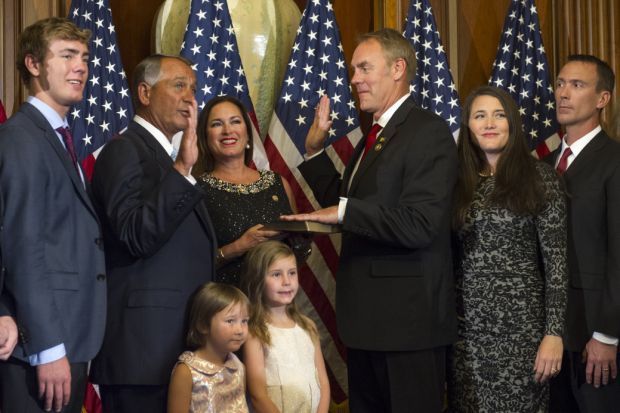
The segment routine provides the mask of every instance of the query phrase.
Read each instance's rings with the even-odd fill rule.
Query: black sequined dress
[[[235,184],[224,181],[206,173],[199,177],[198,183],[206,195],[206,201],[208,209],[216,234],[218,247],[226,245],[237,239],[248,229],[253,226],[279,220],[280,215],[293,213],[280,176],[271,171],[262,170],[258,180],[250,184]],[[239,257],[228,262],[217,270],[216,281],[239,286],[240,269],[243,256]]]

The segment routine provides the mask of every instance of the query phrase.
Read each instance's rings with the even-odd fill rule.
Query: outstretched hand
[[[284,215],[279,218],[285,221],[311,221],[328,224],[338,224],[338,205],[314,211],[310,213],[306,213],[290,215]]]
[[[306,154],[310,156],[314,155],[322,149],[333,121],[330,118],[330,102],[328,97],[324,95],[321,98],[316,108],[313,122],[308,132],[305,143]]]
[[[183,132],[178,154],[173,167],[180,173],[185,176],[189,175],[193,166],[197,162],[199,154],[198,150],[196,129],[197,125],[197,102],[193,97],[188,109],[189,113],[188,122],[187,126]]]

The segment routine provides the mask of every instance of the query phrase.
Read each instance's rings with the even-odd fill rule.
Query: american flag
[[[275,110],[265,142],[265,146],[272,169],[285,177],[294,189],[298,208],[303,212],[321,208],[297,168],[303,160],[305,138],[314,118],[315,110],[321,96],[326,95],[330,98],[332,124],[326,144],[326,150],[337,169],[343,171],[356,145],[362,136],[359,126],[358,116],[352,96],[338,28],[331,2],[327,0],[309,0],[304,10]],[[345,348],[338,338],[335,319],[335,276],[340,245],[339,238],[323,236],[314,238],[313,253],[302,270],[300,281],[303,290],[299,295],[303,308],[316,322],[320,332],[334,401],[340,403],[347,398],[347,386],[345,356]]]
[[[542,158],[559,146],[560,140],[557,134],[559,127],[556,121],[554,92],[549,79],[549,73],[546,55],[542,40],[537,10],[533,0],[513,0],[504,23],[503,33],[500,41],[489,84],[506,89],[518,104],[523,126],[530,149],[536,153],[538,157]]]
[[[404,37],[410,40],[415,49],[417,62],[417,73],[410,86],[411,92],[416,102],[420,107],[432,111],[446,120],[454,137],[457,138],[460,129],[461,111],[458,94],[450,71],[431,7],[428,0],[411,0],[405,24]]]
[[[118,49],[111,11],[107,0],[72,0],[68,18],[79,27],[91,30],[92,34],[89,46],[90,56],[88,65],[89,74],[82,102],[70,108],[68,119],[74,140],[75,149],[87,179],[91,178],[96,157],[106,143],[125,129],[133,117],[133,111],[130,92]],[[88,381],[83,409],[86,413],[101,413],[101,403],[96,387]]]
[[[226,0],[192,0],[188,21],[180,54],[194,63],[192,67],[195,73],[198,87],[196,97],[200,111],[212,97],[227,95],[237,97],[244,105],[249,114],[253,124],[253,161],[258,169],[268,169],[269,165],[263,144],[258,131],[258,124],[255,114],[237,44],[235,33]]]
[[[73,136],[76,153],[86,175],[90,180],[95,159],[103,145],[126,128],[133,117],[133,111],[130,92],[118,49],[115,30],[112,20],[112,15],[107,0],[72,0],[69,17],[78,27],[90,29],[92,33],[89,46],[90,54],[89,65],[89,74],[82,102],[70,108],[68,119]]]

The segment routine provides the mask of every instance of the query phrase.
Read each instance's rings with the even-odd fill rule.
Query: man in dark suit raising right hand
[[[450,235],[450,213],[453,188],[456,177],[456,146],[445,120],[416,106],[409,93],[409,84],[415,73],[416,61],[412,45],[395,30],[384,29],[362,36],[351,61],[354,74],[351,82],[358,92],[361,109],[372,114],[376,141],[369,137],[359,144],[341,179],[322,148],[329,125],[329,101],[324,97],[317,111],[317,119],[306,140],[307,155],[314,156],[298,167],[320,203],[327,208],[286,218],[343,224],[342,249],[337,277],[336,300],[338,331],[346,347],[351,411],[356,413],[421,412],[440,412],[443,408],[445,377],[445,348],[456,338],[456,307],[452,274]]]
[[[167,387],[175,361],[184,348],[184,317],[187,300],[198,286],[212,279],[215,255],[213,232],[201,191],[194,186],[195,181],[190,172],[198,157],[196,129],[197,105],[194,97],[195,77],[188,61],[180,57],[155,55],[143,60],[134,70],[134,98],[136,105],[136,116],[126,132],[106,145],[96,162],[93,179],[94,197],[102,217],[108,272],[108,319],[102,350],[93,362],[93,382],[100,384],[104,412],[124,413],[129,412],[165,413]],[[172,136],[182,130],[183,135],[178,156],[173,156]]]

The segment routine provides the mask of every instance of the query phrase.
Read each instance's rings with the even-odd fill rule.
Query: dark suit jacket
[[[363,149],[364,141],[360,142],[351,161],[346,167],[341,186],[338,174],[325,153],[303,163],[299,168],[321,204],[327,206],[337,204],[339,194],[349,197],[343,223],[342,249],[337,277],[336,302],[338,327],[341,338],[348,347],[381,351],[407,351],[430,348],[451,343],[456,336],[456,319],[450,239],[450,211],[457,164],[456,147],[449,129],[441,118],[417,107],[409,97],[399,108],[380,134],[377,140],[382,149],[372,148],[362,161],[347,192],[347,185],[355,164]]]
[[[93,358],[101,346],[105,321],[105,265],[99,224],[95,209],[67,153],[55,132],[40,112],[26,102],[0,129],[0,189],[3,202],[3,213],[0,240],[5,287],[2,293],[0,306],[15,316],[20,330],[20,340],[12,356],[24,361],[30,356],[64,342],[69,362],[86,362]]]
[[[108,319],[103,347],[92,366],[93,381],[101,384],[162,385],[167,383],[176,360],[184,348],[185,336],[184,324],[186,304],[190,296],[200,285],[211,280],[214,273],[215,252],[212,227],[203,200],[202,192],[174,169],[172,160],[157,140],[139,124],[132,122],[126,132],[106,145],[96,161],[93,178],[93,193],[103,223],[108,271]]]
[[[567,350],[581,352],[594,331],[620,338],[620,144],[611,140],[605,132],[601,131],[582,151],[572,163],[563,176],[569,196],[568,211],[568,248],[569,286],[565,332],[564,337]],[[561,146],[547,158],[548,162],[554,165],[561,149]]]

